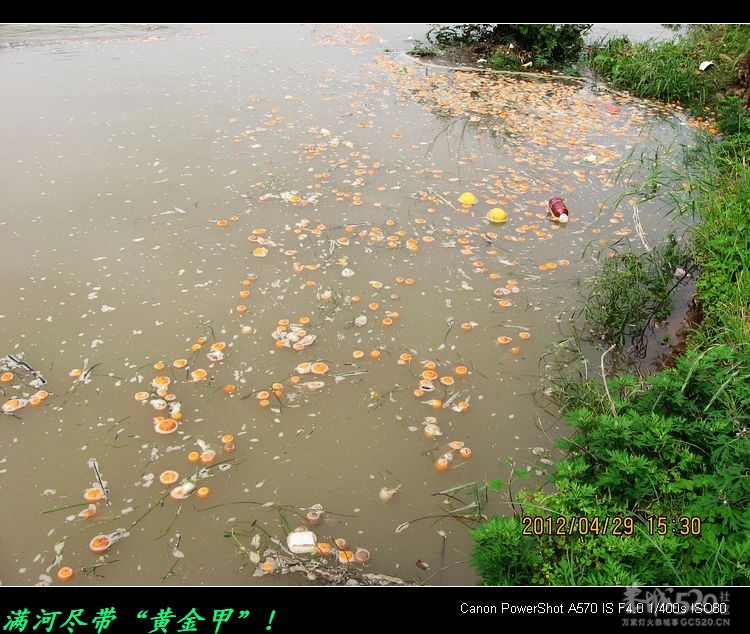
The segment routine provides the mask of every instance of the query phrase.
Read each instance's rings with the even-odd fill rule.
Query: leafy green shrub
[[[745,103],[740,97],[734,96],[730,96],[721,99],[719,103],[718,110],[717,126],[721,133],[725,135],[729,135],[750,134],[750,117],[746,109]]]
[[[587,517],[588,531],[557,535],[544,532],[523,536],[524,517],[494,518],[473,531],[476,544],[471,560],[486,585],[540,584],[545,585],[746,585],[750,579],[750,549],[746,537],[750,528],[750,405],[750,354],[718,345],[702,352],[692,351],[679,358],[675,367],[643,380],[628,376],[609,380],[609,397],[591,402],[592,406],[567,413],[574,433],[557,444],[567,452],[552,479],[555,492],[518,495],[523,516],[557,518]],[[699,518],[699,531],[694,525],[684,536],[673,533],[672,519],[682,516]],[[612,533],[616,526],[622,530],[620,536]],[[602,529],[608,517],[608,531]]]
[[[455,48],[464,48],[489,57],[491,67],[501,69],[519,69],[530,60],[534,67],[543,69],[558,68],[577,61],[584,44],[583,35],[591,29],[592,24],[497,24],[474,23],[443,26],[433,25],[425,35],[430,47],[420,44],[415,46],[412,53],[416,55],[423,55],[424,51]]]
[[[535,57],[538,65],[543,67],[554,64],[565,64],[576,60],[582,51],[584,44],[583,35],[590,30],[593,24],[515,24],[509,25],[519,45],[532,53]]]

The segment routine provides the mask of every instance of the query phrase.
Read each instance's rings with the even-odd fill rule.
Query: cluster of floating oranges
[[[470,373],[468,368],[463,365],[457,365],[453,367],[452,374],[447,372],[440,374],[438,364],[434,361],[428,360],[421,363],[422,370],[418,377],[418,386],[413,391],[414,397],[421,398],[432,392],[440,385],[446,390],[446,395],[454,394],[445,401],[433,398],[421,402],[430,405],[435,409],[441,409],[450,406],[452,410],[460,413],[469,410],[469,397],[459,401],[455,397],[453,390],[456,381],[455,377],[464,378]],[[404,364],[410,363],[413,359],[411,353],[407,352],[400,355],[397,363]]]
[[[22,392],[15,396],[6,400],[2,405],[2,412],[6,414],[11,414],[27,406],[34,407],[40,406],[51,394],[45,390],[39,389],[34,393]],[[11,370],[0,371],[0,384],[10,384],[17,378]],[[20,389],[20,386],[14,386],[15,388]],[[3,394],[5,394],[5,388],[3,388]]]
[[[49,392],[42,390],[38,390],[34,393],[27,397],[17,397],[11,398],[5,401],[2,406],[2,412],[8,414],[15,412],[27,406],[34,407],[40,406],[49,396]]]
[[[434,463],[434,468],[438,471],[443,472],[449,470],[456,454],[462,459],[467,460],[471,458],[474,452],[462,441],[456,440],[457,441],[452,441],[447,444],[448,451],[446,451],[439,456]]]
[[[308,333],[306,329],[310,322],[310,317],[303,316],[299,318],[298,322],[292,323],[288,318],[280,319],[271,334],[272,338],[276,341],[275,346],[280,349],[289,348],[298,352],[307,348],[313,344],[317,338],[316,334]]]

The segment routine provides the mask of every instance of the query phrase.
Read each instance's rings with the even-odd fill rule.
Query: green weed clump
[[[671,233],[658,247],[638,255],[631,250],[611,253],[605,260],[601,272],[587,282],[588,296],[582,310],[587,329],[584,338],[621,347],[627,343],[634,343],[638,348],[643,346],[647,328],[656,321],[665,319],[671,311],[674,292],[680,281],[680,276],[674,274],[678,269],[690,267],[690,254],[686,247],[678,243]]]

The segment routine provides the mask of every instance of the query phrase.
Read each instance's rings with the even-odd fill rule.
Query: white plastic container
[[[287,546],[290,551],[295,554],[311,554],[317,551],[317,537],[315,533],[309,530],[305,526],[300,526],[287,536]]]

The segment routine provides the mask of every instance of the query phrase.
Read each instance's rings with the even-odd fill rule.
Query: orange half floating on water
[[[321,362],[316,362],[311,364],[311,372],[318,375],[322,375],[329,371],[329,367],[327,363]]]
[[[28,403],[23,399],[14,398],[6,401],[2,406],[2,411],[5,413],[11,413],[16,411],[24,407]]]
[[[159,479],[162,484],[166,485],[170,485],[177,481],[179,477],[179,473],[174,470],[166,470],[160,474]]]
[[[59,581],[65,582],[69,581],[73,577],[74,573],[73,567],[65,566],[59,569],[57,573],[57,577]]]
[[[163,419],[155,421],[154,428],[155,431],[160,434],[170,434],[176,431],[178,427],[178,423],[172,418],[163,418]]]
[[[88,502],[94,502],[99,501],[104,498],[104,491],[99,487],[92,487],[84,490],[84,499]]]
[[[170,377],[164,376],[156,376],[152,381],[152,386],[155,388],[168,387],[171,381]]]
[[[89,545],[90,550],[95,553],[98,554],[104,553],[111,546],[112,542],[111,538],[106,535],[97,535],[90,540]]]
[[[196,369],[190,373],[191,379],[194,381],[200,381],[206,379],[208,375],[207,371],[204,369]]]

